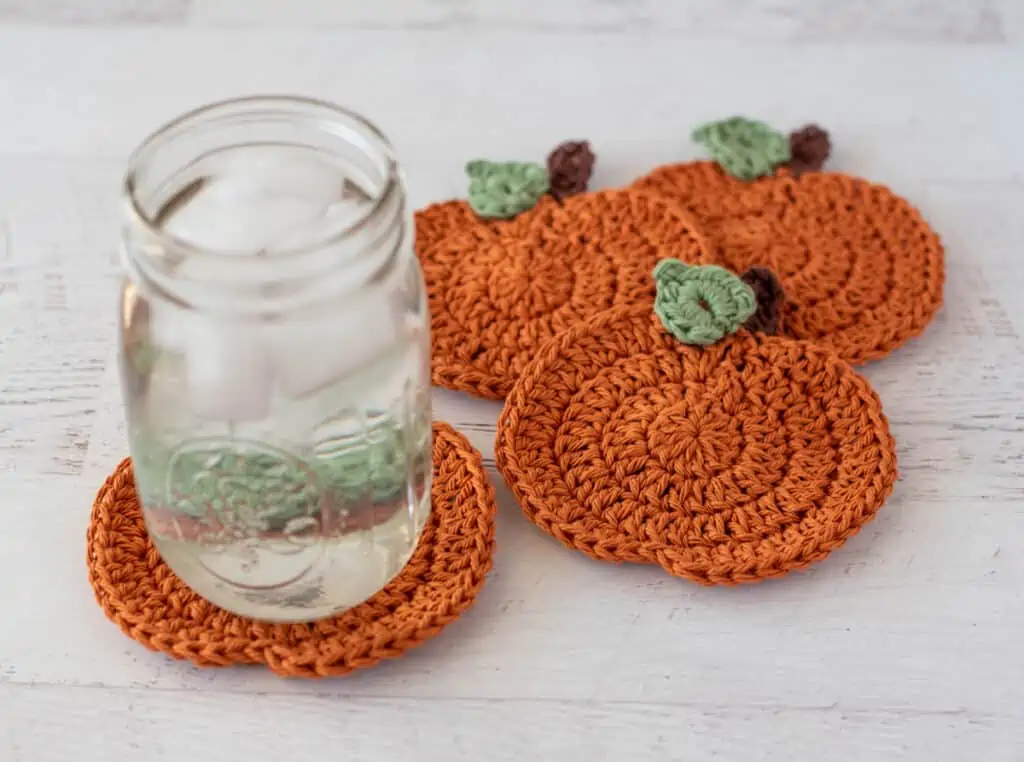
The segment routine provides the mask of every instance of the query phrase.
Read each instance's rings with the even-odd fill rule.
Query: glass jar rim
[[[193,128],[201,127],[206,121],[263,109],[285,114],[291,111],[298,117],[314,115],[336,119],[338,124],[348,121],[369,133],[387,155],[386,179],[383,187],[361,217],[352,225],[331,231],[322,238],[298,246],[277,248],[264,254],[267,260],[280,260],[314,252],[325,246],[330,246],[355,233],[388,204],[395,193],[401,192],[401,184],[391,143],[379,127],[361,114],[332,102],[307,96],[280,94],[242,96],[210,102],[193,109],[165,123],[145,137],[130,155],[121,188],[134,224],[140,227],[153,239],[193,257],[220,258],[234,258],[252,253],[248,251],[206,248],[168,231],[156,222],[160,211],[149,213],[140,201],[136,183],[136,175],[149,156],[167,142]],[[234,115],[232,109],[241,109]]]

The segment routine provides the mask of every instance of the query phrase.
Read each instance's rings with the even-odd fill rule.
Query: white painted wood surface
[[[1024,105],[1024,4],[1018,0],[896,0],[871,2],[763,0],[509,2],[301,0],[0,0],[0,432],[0,727],[0,759],[9,762],[325,759],[368,760],[745,760],[1024,760],[1024,362]],[[865,371],[884,400],[899,446],[901,482],[880,518],[849,545],[809,573],[746,589],[702,590],[649,569],[606,566],[569,553],[525,521],[502,486],[497,565],[475,609],[435,641],[395,662],[352,677],[317,684],[283,681],[258,670],[200,671],[144,651],[103,618],[85,579],[83,535],[92,494],[125,449],[113,357],[119,174],[128,150],[155,124],[209,99],[262,91],[298,92],[336,100],[366,112],[392,135],[404,159],[415,204],[463,193],[462,164],[472,156],[537,158],[561,138],[588,136],[600,152],[599,185],[621,185],[657,163],[696,156],[686,135],[701,120],[743,111],[787,127],[816,119],[832,128],[837,146],[833,166],[889,183],[920,206],[948,245],[947,307],[923,338]],[[437,414],[467,433],[489,459],[497,406],[439,392]]]

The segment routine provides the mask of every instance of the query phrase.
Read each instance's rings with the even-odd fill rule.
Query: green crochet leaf
[[[474,160],[467,164],[466,171],[470,179],[468,198],[470,206],[480,217],[506,219],[532,208],[549,189],[549,179],[546,169],[539,164],[515,162],[492,162],[484,160]]]
[[[689,266],[678,260],[667,259],[659,262],[653,272],[656,284],[655,312],[663,326],[673,337],[686,344],[709,345],[738,330],[756,310],[757,304],[753,290],[737,276],[722,267],[711,265]]]
[[[762,122],[739,117],[735,117],[699,126],[692,134],[692,139],[708,149],[713,159],[730,175],[741,180],[752,180],[772,173],[775,167],[788,161],[791,156],[790,142],[788,138]]]

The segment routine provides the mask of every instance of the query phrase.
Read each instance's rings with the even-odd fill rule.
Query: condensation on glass
[[[310,621],[358,605],[386,585],[408,561],[428,518],[431,471],[428,322],[422,276],[412,250],[412,223],[401,177],[387,139],[365,119],[329,104],[296,98],[250,98],[211,105],[184,116],[151,136],[133,155],[125,180],[124,279],[120,307],[122,388],[135,477],[149,533],[165,561],[196,592],[226,610],[263,620]]]

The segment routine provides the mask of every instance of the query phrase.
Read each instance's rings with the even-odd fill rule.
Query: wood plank
[[[658,163],[703,155],[687,138],[695,124],[736,112],[759,116],[786,129],[814,120],[832,128],[837,148],[832,166],[896,185],[948,181],[1020,179],[1019,164],[1007,159],[1024,128],[1024,111],[1004,108],[1024,65],[1024,51],[1015,48],[951,46],[736,44],[695,40],[682,45],[674,37],[601,33],[563,37],[545,33],[461,32],[250,30],[77,30],[0,28],[0,68],[33,74],[0,82],[0,95],[19,105],[0,122],[0,153],[122,158],[150,131],[171,117],[207,101],[255,92],[295,92],[335,100],[368,114],[391,135],[406,167],[415,204],[465,192],[464,163],[474,157],[541,159],[554,144],[569,137],[589,137],[599,155],[596,183],[621,185]],[[779,95],[794,86],[799,97]]]
[[[147,25],[176,25],[184,22],[191,6],[191,0],[90,0],[84,3],[73,0],[0,0],[0,23],[23,23],[47,25],[96,26]]]
[[[602,30],[623,34],[668,35],[690,39],[728,38],[755,40],[876,43],[880,41],[983,43],[1005,42],[1004,14],[1013,6],[1014,0],[985,0],[966,4],[958,0],[893,0],[883,3],[852,3],[841,0],[827,0],[810,4],[796,0],[689,0],[684,3],[661,0],[615,1],[587,0],[553,3],[534,0],[509,4],[500,0],[437,0],[412,4],[398,0],[379,0],[373,3],[341,3],[330,0],[298,0],[284,4],[271,0],[207,0],[195,3],[189,20],[195,25],[235,28],[266,27],[280,28],[413,29],[426,32],[455,29],[476,30],[487,29],[554,34],[584,34]]]
[[[984,715],[960,711],[935,713],[848,709],[840,705],[803,707],[735,703],[731,705],[616,702],[595,699],[582,702],[380,698],[340,700],[308,691],[300,695],[235,696],[228,693],[175,693],[147,690],[113,691],[100,688],[11,687],[0,684],[0,712],[9,721],[0,726],[0,746],[14,751],[8,762],[64,762],[70,758],[90,760],[120,759],[126,754],[153,762],[173,762],[184,759],[246,759],[315,758],[334,748],[353,762],[399,759],[445,762],[486,759],[490,762],[512,762],[526,756],[591,762],[738,759],[751,761],[815,759],[827,748],[829,761],[969,759],[983,748],[988,760],[1015,760],[1020,717]]]

